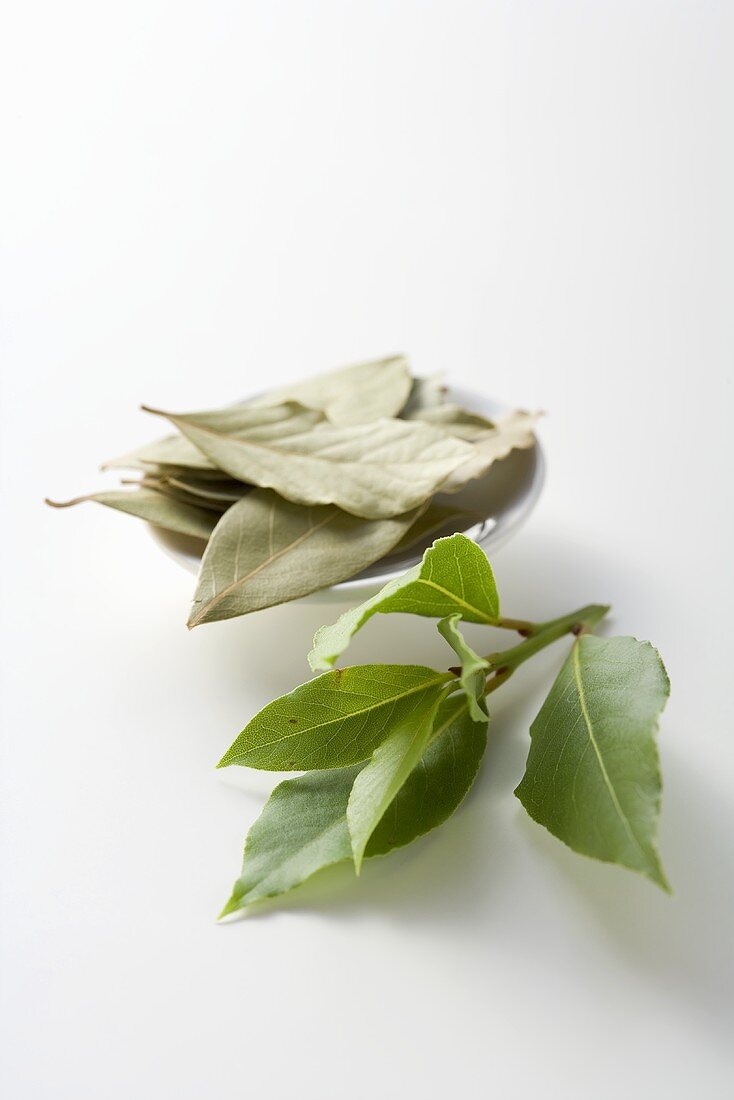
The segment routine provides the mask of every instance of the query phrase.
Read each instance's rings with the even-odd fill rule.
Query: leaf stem
[[[568,634],[578,635],[588,631],[608,613],[609,605],[588,605],[567,615],[544,623],[526,624],[530,631],[529,635],[521,643],[502,651],[485,656],[492,674],[488,680],[485,694],[489,694],[503,684],[519,665],[555,641]],[[520,620],[502,620],[506,622],[523,622]]]

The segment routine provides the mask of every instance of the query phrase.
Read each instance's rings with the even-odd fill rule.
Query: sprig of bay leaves
[[[514,793],[532,818],[578,853],[638,871],[665,890],[670,890],[655,846],[661,787],[656,738],[659,719],[669,693],[669,681],[660,656],[650,644],[630,637],[596,637],[592,631],[610,609],[592,604],[553,620],[534,622],[503,617],[493,571],[481,550],[461,533],[435,541],[415,568],[316,634],[309,661],[321,674],[266,706],[243,730],[218,765],[306,773],[278,784],[246,839],[242,869],[221,916],[285,894],[328,865],[351,861],[358,875],[365,858],[386,854],[437,827],[457,810],[472,785],[486,747],[490,696],[527,660],[564,636],[572,639],[571,649],[530,731],[530,746],[524,774]],[[408,664],[332,667],[353,636],[374,615],[398,612],[433,618],[460,663],[446,671]],[[519,633],[519,643],[481,657],[470,647],[459,628],[464,621]]]
[[[240,615],[288,601],[350,578],[389,555],[423,541],[435,531],[458,531],[485,517],[470,515],[450,497],[514,450],[534,446],[534,415],[517,411],[495,422],[445,401],[445,389],[438,380],[413,378],[405,356],[394,356],[329,372],[221,409],[179,414],[143,407],[145,411],[166,419],[176,432],[105,463],[103,469],[136,470],[137,479],[123,478],[125,488],[94,493],[53,505],[59,508],[91,500],[206,544],[188,623],[192,626]]]

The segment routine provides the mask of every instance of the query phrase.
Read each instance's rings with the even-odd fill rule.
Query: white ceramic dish
[[[541,446],[538,441],[532,449],[515,451],[492,466],[488,474],[445,500],[463,504],[486,518],[463,531],[488,553],[504,544],[516,532],[532,511],[542,490],[545,473],[545,461]],[[314,602],[328,602],[361,601],[376,592],[384,583],[398,576],[421,559],[424,545],[408,548],[401,554],[387,557],[357,576],[302,598]],[[203,544],[151,526],[152,536],[166,553],[192,574],[198,573]],[[507,407],[474,391],[449,385],[446,399],[491,418],[507,411]],[[440,535],[450,531],[437,531],[428,538],[427,545]]]

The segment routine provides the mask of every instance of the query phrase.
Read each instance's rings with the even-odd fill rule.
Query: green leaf
[[[54,508],[66,508],[89,500],[143,519],[154,525],[189,536],[207,540],[215,524],[218,516],[211,511],[177,500],[150,488],[139,488],[131,491],[121,490],[111,490],[83,496],[64,502],[45,501]]]
[[[488,717],[485,694],[486,679],[489,668],[488,661],[480,657],[471,648],[457,627],[462,618],[459,614],[455,614],[440,621],[437,625],[438,630],[460,658],[461,666],[460,683],[468,701],[469,712],[472,719],[478,722],[484,721]]]
[[[189,620],[189,627],[242,615],[294,599],[353,576],[391,550],[409,527],[415,512],[391,519],[367,521],[350,515],[333,506],[306,507],[289,503],[270,490],[257,489],[250,492],[225,512],[213,532],[203,557]]]
[[[262,813],[249,832],[245,846],[242,872],[221,915],[244,909],[256,901],[285,894],[324,867],[353,858],[346,816],[349,797],[361,765],[346,768],[312,772],[283,782],[275,789]],[[379,856],[407,844],[446,821],[458,807],[473,783],[486,747],[486,724],[473,723],[468,716],[466,699],[453,696],[440,706],[432,743],[387,810],[368,842],[365,857]]]
[[[411,388],[411,379],[407,359],[400,355],[380,360],[369,361],[328,372],[271,392],[253,400],[253,406],[271,405],[293,400],[310,409],[320,410],[334,423],[345,425],[370,422],[385,417],[396,416],[405,403]]]
[[[391,723],[388,735],[375,749],[370,760],[356,777],[347,808],[347,818],[356,873],[359,874],[367,843],[385,812],[420,760],[430,740],[437,711],[447,689],[433,687],[416,696],[411,710],[398,721]]]
[[[457,534],[437,541],[425,552],[422,563],[383,587],[375,596],[345,613],[332,625],[322,627],[317,631],[309,658],[311,669],[318,670],[329,668],[347,647],[352,637],[372,615],[399,612],[439,618],[457,613],[467,621],[492,624],[499,616],[499,600],[492,570],[482,550],[464,535]]]
[[[669,890],[655,846],[661,790],[661,782],[655,737],[659,719],[669,693],[669,681],[658,652],[649,644],[629,637],[605,638],[582,636],[577,640],[531,729],[532,741],[524,776],[515,793],[532,817],[577,852],[641,872],[664,889]]]
[[[221,760],[220,767],[236,764],[267,770],[308,770],[343,767],[366,760],[394,726],[410,713],[427,689],[440,690],[442,686],[455,679],[451,673],[442,673],[424,666],[408,665],[363,665],[332,671],[310,681],[270,703],[251,720]]]
[[[385,419],[365,424],[341,426],[323,422],[297,433],[287,430],[288,425],[277,425],[271,430],[229,432],[222,414],[171,414],[147,409],[168,418],[215,465],[235,479],[272,489],[291,502],[308,505],[333,504],[352,514],[372,519],[396,516],[424,503],[455,468],[472,456],[472,445],[419,422]]]

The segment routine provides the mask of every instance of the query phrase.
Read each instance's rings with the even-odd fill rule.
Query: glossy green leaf
[[[461,662],[460,684],[467,698],[470,716],[475,721],[480,722],[487,719],[485,688],[489,665],[487,661],[479,656],[468,644],[458,628],[461,617],[458,613],[439,621],[437,627],[440,633],[454,650]]]
[[[154,525],[195,538],[207,539],[215,525],[218,516],[212,512],[172,498],[151,488],[140,488],[133,490],[111,490],[83,496],[64,502],[46,501],[54,508],[66,508],[89,500],[143,519]]]
[[[499,614],[499,599],[492,570],[482,550],[464,535],[457,534],[436,541],[425,553],[421,563],[384,587],[375,596],[345,613],[333,625],[321,627],[315,635],[313,647],[309,655],[309,662],[313,670],[329,668],[347,647],[352,637],[372,615],[399,612],[441,618],[457,613],[467,621],[489,624],[495,622]]]
[[[330,672],[311,680],[267,705],[247,725],[220,762],[220,767],[236,764],[267,770],[308,770],[343,767],[366,760],[394,726],[402,721],[428,689],[435,689],[455,679],[452,674],[417,665],[375,665],[352,666]]]
[[[334,506],[308,507],[291,504],[270,490],[257,489],[250,492],[227,510],[213,531],[202,560],[189,621],[189,627],[242,615],[291,600],[351,577],[389,552],[410,526],[415,513],[384,520],[366,520],[347,514]]]
[[[385,417],[396,416],[405,403],[411,390],[411,379],[407,359],[401,355],[379,360],[366,362],[327,372],[265,394],[251,401],[254,407],[275,404],[287,401],[296,401],[308,408],[322,411],[333,423],[345,425],[370,422]]]
[[[361,766],[312,772],[279,784],[247,836],[242,871],[222,915],[244,909],[256,901],[284,894],[329,865],[352,859],[351,841],[346,818],[349,795]],[[486,723],[474,723],[468,717],[466,699],[455,695],[441,704],[430,746],[381,819],[367,845],[365,857],[385,854],[410,842],[446,821],[457,809],[473,783],[486,747]]]
[[[473,446],[420,422],[384,419],[370,423],[341,426],[323,422],[299,433],[284,430],[284,424],[267,433],[263,430],[231,434],[220,414],[159,414],[167,417],[212,463],[235,479],[276,490],[285,499],[305,505],[335,504],[349,513],[367,518],[390,518],[423,504],[454,469],[471,458]]]
[[[582,636],[577,640],[531,729],[532,742],[523,779],[515,793],[532,817],[577,852],[636,870],[668,890],[655,845],[661,790],[661,782],[655,737],[659,719],[669,693],[669,681],[658,652],[649,644],[629,637],[605,638]]]
[[[399,721],[390,723],[388,734],[374,751],[371,758],[355,779],[347,807],[347,818],[356,873],[359,874],[367,843],[387,809],[419,762],[430,740],[438,708],[447,690],[444,685],[426,688],[424,692],[415,696],[413,706]]]

